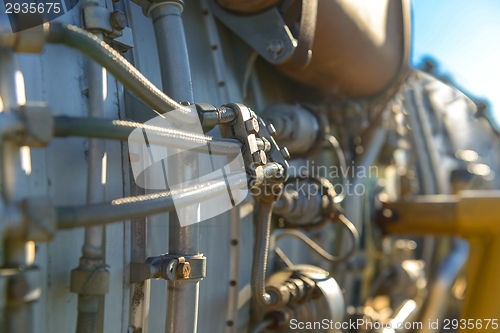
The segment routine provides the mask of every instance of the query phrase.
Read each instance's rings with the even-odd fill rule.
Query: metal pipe
[[[188,108],[179,104],[161,91],[115,50],[105,42],[94,35],[82,29],[71,25],[67,25],[56,22],[51,22],[48,26],[48,43],[59,43],[76,49],[84,53],[102,66],[136,96],[159,113],[165,113],[177,109],[180,112],[172,117],[179,121],[193,123],[199,121],[197,114]],[[192,89],[190,86],[184,89]],[[170,84],[175,85],[176,81]]]
[[[14,142],[0,142],[1,201],[6,204],[11,204],[19,202],[25,197],[26,185],[26,177],[21,166],[20,147]],[[0,92],[2,101],[1,112],[15,112],[25,101],[24,84],[22,75],[18,70],[16,55],[9,49],[0,48]],[[33,300],[26,301],[23,296],[19,298],[3,296],[7,298],[5,303],[1,301],[5,306],[2,310],[1,330],[5,332],[23,332],[30,333],[34,331],[34,325]],[[31,270],[34,258],[30,258],[30,252],[34,246],[34,242],[27,242],[22,237],[7,239],[4,244],[3,259],[0,270],[4,268],[17,270],[18,275],[17,281],[33,288],[26,279],[24,274]],[[15,287],[10,283],[10,288]],[[2,279],[8,279],[5,275]]]
[[[153,23],[157,45],[163,89],[163,91],[179,101],[192,103],[194,100],[189,59],[183,23],[181,15],[184,4],[181,0],[155,3],[149,7],[148,12],[151,16]],[[199,286],[199,281],[181,281],[168,281],[167,309],[165,331],[167,333],[197,333]],[[199,207],[193,206],[169,214],[169,237],[168,252],[172,254],[193,256],[200,254],[199,241],[199,224],[195,223],[181,228],[179,220],[194,222],[198,220]],[[195,153],[184,151],[179,151],[177,159],[169,159],[168,170],[176,170],[175,182],[187,185],[198,176],[198,159]]]
[[[208,153],[207,145],[210,145],[210,154],[221,155],[237,155],[241,150],[242,145],[238,140],[219,138],[215,138],[195,133],[162,127],[143,124],[129,121],[106,119],[97,119],[81,118],[62,116],[54,116],[54,136],[58,137],[77,136],[125,141],[128,140],[133,140],[137,137],[129,135],[136,129],[142,129],[147,135],[148,141],[150,145],[170,146],[186,150],[191,150],[203,153]]]
[[[158,192],[156,193],[118,199],[114,200],[110,203],[102,203],[77,207],[67,206],[57,207],[57,223],[58,229],[67,229],[97,225],[137,218],[167,212],[211,198],[219,194],[227,192],[228,184],[235,187],[242,186],[246,186],[248,180],[245,173],[235,173],[227,176],[227,180],[223,179],[213,180],[186,187],[182,190]],[[173,196],[176,199],[174,204]]]
[[[388,109],[385,109],[381,117],[381,124],[376,130],[369,142],[368,146],[361,157],[359,162],[354,166],[359,170],[368,170],[371,165],[375,162],[377,157],[385,142],[388,132],[387,127]],[[344,199],[345,207],[345,215],[353,224],[358,231],[362,234],[363,230],[363,203],[365,196],[356,194],[356,190],[352,195],[348,196]],[[351,292],[353,289],[353,284],[356,279],[349,278],[350,272],[344,272],[342,276],[343,287],[346,291],[344,298],[347,302],[351,302],[353,296]],[[355,178],[353,181],[352,188],[356,189],[358,185],[363,185],[366,179],[360,178]],[[342,242],[342,250],[347,251],[346,246],[344,242]]]
[[[436,277],[424,307],[422,317],[424,323],[434,322],[441,319],[446,315],[447,305],[448,303],[444,300],[448,300],[452,288],[459,274],[466,264],[469,254],[469,245],[467,241],[459,238],[454,238],[452,251],[445,258],[441,263],[437,272]],[[432,328],[431,325],[423,325],[423,329],[419,331],[422,333],[428,333],[439,332],[440,330],[436,328]]]
[[[103,168],[103,158],[105,158],[105,141],[93,138],[89,140],[88,159],[87,194],[87,204],[101,203],[104,199],[104,184],[102,183],[103,175],[106,171]],[[100,118],[104,117],[105,103],[107,95],[106,76],[106,70],[97,63],[89,59],[88,68],[88,96],[89,118]],[[82,247],[82,255],[79,266],[76,270],[94,271],[104,264],[103,251],[103,242],[104,226],[92,226],[85,229],[84,238],[84,243]],[[97,318],[99,310],[99,300],[104,295],[88,295],[82,292],[78,294],[78,313],[76,331],[78,333],[94,333],[96,330]],[[83,1],[80,7],[91,6],[96,5],[89,1]],[[102,32],[94,32],[94,35],[100,39],[104,38]]]
[[[303,233],[297,230],[291,229],[282,232],[277,235],[276,239],[276,243],[282,238],[289,237],[293,237],[301,241],[323,258],[328,261],[335,263],[339,263],[347,261],[353,257],[356,253],[358,249],[359,245],[359,235],[356,229],[352,223],[343,215],[339,215],[339,217],[342,222],[350,232],[352,239],[352,247],[348,253],[340,257],[339,256],[335,256],[329,253],[322,248],[315,242]]]

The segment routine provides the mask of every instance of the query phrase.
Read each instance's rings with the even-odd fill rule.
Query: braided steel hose
[[[197,203],[214,196],[228,191],[228,187],[242,187],[247,185],[247,173],[239,172],[227,176],[227,180],[221,179],[206,182],[190,186],[180,190],[162,192],[113,200],[111,203],[98,204],[76,207],[67,206],[57,207],[57,221],[58,229],[67,229],[97,225],[133,219],[165,212],[172,211],[177,207],[183,207],[190,204]]]
[[[107,43],[96,36],[84,30],[72,25],[68,25],[57,22],[52,22],[48,25],[48,35],[47,42],[62,44],[77,49],[91,58],[105,68],[130,91],[149,106],[160,113],[166,113],[173,110],[177,110],[181,113],[173,116],[179,121],[193,123],[198,121],[198,116],[196,112],[180,104],[165,94],[157,87],[152,83],[139,71]]]
[[[256,226],[255,244],[251,275],[251,282],[252,299],[256,302],[258,306],[265,308],[272,304],[273,302],[270,295],[265,291],[265,285],[269,247],[272,209],[273,207],[273,202],[261,201],[254,219]]]
[[[202,153],[209,153],[217,155],[236,155],[241,151],[242,145],[239,141],[232,139],[215,138],[199,134],[168,128],[128,121],[107,119],[100,119],[78,118],[63,116],[57,116],[53,118],[54,120],[54,136],[60,137],[73,136],[89,137],[125,141],[129,139],[129,135],[136,129],[142,129],[147,136],[148,142],[153,145],[170,146]],[[208,144],[210,151],[206,148]]]

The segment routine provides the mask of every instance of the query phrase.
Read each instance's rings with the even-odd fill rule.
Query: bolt
[[[257,119],[253,118],[251,118],[245,122],[245,126],[249,134],[257,134],[259,130],[259,125]]]
[[[24,278],[20,278],[22,279],[17,279],[9,281],[9,285],[8,292],[9,296],[13,299],[19,300],[26,296],[28,294],[29,290],[30,289],[27,280]]]
[[[254,162],[259,165],[265,165],[267,162],[267,158],[265,152],[261,150],[257,151],[252,154]]]
[[[271,40],[267,47],[267,50],[272,53],[273,60],[279,58],[281,52],[282,53],[284,49],[284,44],[282,40]]]
[[[289,160],[291,157],[289,152],[287,148],[285,147],[283,147],[280,151],[284,159]]]
[[[125,14],[119,11],[113,11],[110,17],[110,22],[113,28],[120,31],[126,28],[127,26],[127,20]]]
[[[270,135],[274,137],[275,136],[277,131],[276,130],[273,124],[270,123],[269,125],[268,123],[266,127],[270,134]]]
[[[189,278],[191,270],[189,262],[182,262],[177,265],[177,277],[186,279]]]

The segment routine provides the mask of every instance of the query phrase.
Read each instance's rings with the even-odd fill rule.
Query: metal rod
[[[138,196],[128,197],[117,199],[109,203],[102,203],[77,207],[67,206],[57,207],[57,220],[58,229],[67,229],[97,225],[137,218],[175,210],[176,207],[180,208],[200,202],[204,200],[212,198],[216,195],[227,192],[227,187],[229,183],[231,187],[246,186],[248,181],[245,172],[229,174],[226,179],[216,179],[190,186],[181,190],[160,192]],[[174,206],[173,195],[177,198]]]
[[[26,177],[21,166],[20,147],[12,142],[0,142],[1,201],[6,204],[18,203],[26,195]],[[0,92],[2,100],[2,112],[15,112],[21,105],[25,103],[24,84],[22,76],[18,70],[18,66],[16,56],[11,50],[0,48]],[[6,332],[23,332],[30,333],[34,331],[33,301],[18,300],[8,297],[4,304],[3,315],[1,331]],[[4,244],[4,255],[3,260],[0,264],[2,268],[12,268],[18,270],[19,277],[18,281],[24,281],[23,273],[26,274],[33,264],[34,258],[29,258],[30,246],[34,247],[34,242],[27,242],[22,237],[11,239],[7,239]]]
[[[165,113],[174,110],[180,111],[172,117],[179,121],[183,122],[192,123],[198,120],[197,113],[190,109],[179,104],[161,91],[114,49],[105,42],[94,35],[82,29],[71,25],[67,25],[56,22],[51,22],[48,26],[49,31],[48,38],[48,43],[60,43],[78,50],[90,57],[102,66],[136,96],[156,111],[160,113]]]
[[[130,141],[136,140],[138,136],[130,135],[134,130],[139,129],[144,131],[147,135],[149,144],[163,146],[180,148],[186,150],[193,150],[202,153],[208,153],[207,145],[210,145],[210,153],[216,155],[237,155],[241,150],[242,145],[238,140],[219,138],[215,138],[192,132],[183,131],[171,128],[150,125],[128,121],[109,119],[95,119],[61,116],[54,117],[54,136],[58,137],[77,136],[115,140]]]
[[[157,3],[151,6],[149,12],[152,17],[157,45],[163,89],[164,93],[169,94],[174,100],[193,103],[194,99],[189,59],[181,14],[183,9],[184,1],[172,1],[168,2]],[[197,333],[199,289],[199,281],[184,281],[168,281],[167,308],[165,333]],[[169,237],[168,252],[172,254],[193,256],[200,253],[199,223],[195,223],[184,227],[180,227],[180,219],[191,222],[196,222],[198,218],[198,206],[193,206],[169,214]],[[179,152],[177,159],[170,159],[167,170],[176,170],[175,182],[184,183],[188,186],[190,181],[196,178],[198,173],[198,159],[196,153],[186,152]]]
[[[105,157],[105,141],[93,138],[89,140],[88,157],[87,190],[87,204],[103,203],[104,197],[104,185],[102,181],[103,177],[103,160]],[[105,104],[107,96],[106,75],[106,70],[93,60],[89,59],[88,66],[88,114],[89,118],[104,118]],[[82,271],[95,271],[104,265],[103,248],[104,226],[94,226],[86,227],[84,235],[84,243],[82,247],[82,253],[77,270]],[[94,333],[97,329],[97,320],[100,300],[103,295],[95,294],[90,295],[80,292],[78,295],[78,313],[76,331],[78,333]],[[89,6],[100,6],[99,2],[85,0],[80,4],[82,9]],[[103,40],[103,32],[98,30],[91,32],[99,39]]]

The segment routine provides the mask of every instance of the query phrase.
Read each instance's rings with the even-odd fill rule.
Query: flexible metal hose
[[[314,251],[322,257],[327,260],[334,263],[339,263],[347,261],[353,257],[356,253],[359,247],[359,234],[357,230],[353,224],[343,215],[339,215],[340,221],[346,226],[350,233],[352,240],[352,246],[350,250],[344,255],[340,257],[332,255],[326,251],[311,239],[301,232],[293,229],[287,230],[281,233],[276,237],[276,241],[282,238],[287,237],[292,237],[296,238],[300,240],[308,246]]]
[[[58,229],[66,229],[104,224],[114,222],[133,219],[165,212],[172,211],[177,207],[182,207],[190,204],[197,203],[214,196],[228,191],[229,186],[234,187],[242,187],[247,185],[247,175],[241,171],[227,176],[227,180],[221,179],[209,181],[184,188],[180,190],[159,192],[159,193],[123,198],[115,200],[110,203],[98,204],[76,207],[62,206],[57,208],[58,224]]]
[[[166,113],[173,110],[177,110],[181,112],[175,119],[185,123],[198,121],[198,116],[196,112],[178,103],[165,94],[108,44],[94,35],[84,30],[72,25],[68,25],[57,22],[51,22],[48,26],[48,42],[62,44],[76,49],[84,53],[105,68],[130,91],[149,106],[160,113]]]
[[[239,141],[232,139],[214,138],[209,136],[168,128],[128,121],[107,119],[100,119],[78,118],[63,116],[56,116],[54,119],[54,136],[60,137],[73,136],[78,136],[127,141],[131,133],[136,129],[142,129],[147,136],[148,142],[153,145],[170,146],[202,153],[209,153],[219,155],[237,155],[241,150],[242,145]]]
[[[267,307],[273,303],[271,297],[265,290],[265,285],[270,236],[271,219],[273,204],[272,202],[261,201],[254,219],[256,225],[254,254],[252,263],[251,282],[252,297],[259,307]]]

